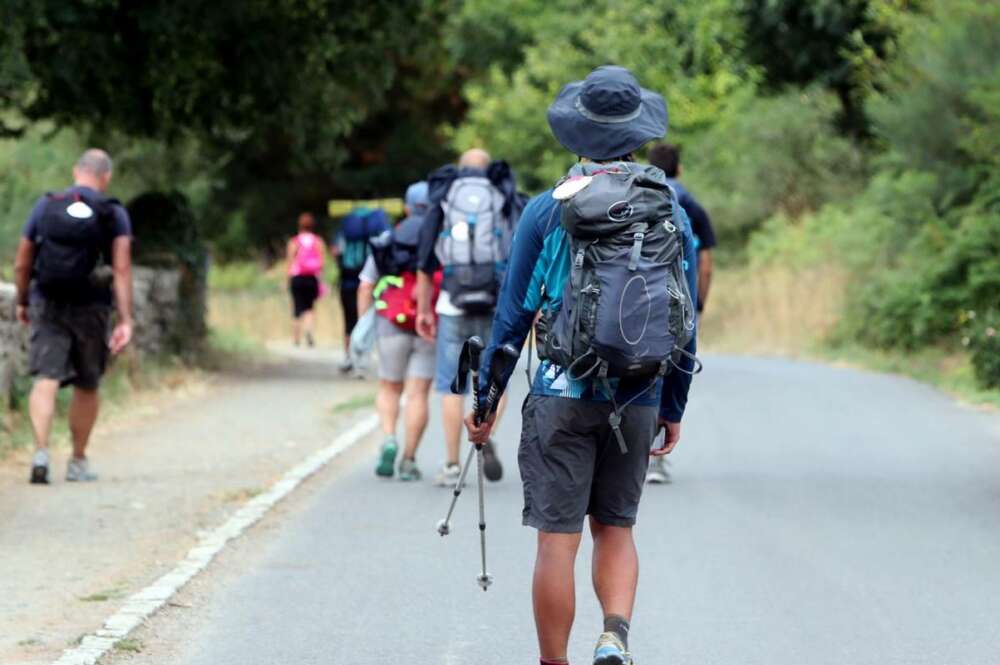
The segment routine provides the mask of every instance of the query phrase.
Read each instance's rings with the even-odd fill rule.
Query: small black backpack
[[[82,196],[79,192],[47,193],[43,210],[36,226],[34,241],[36,246],[33,273],[34,280],[43,295],[54,300],[67,300],[91,291],[95,284],[93,276],[102,257],[110,263],[111,228],[114,205],[119,205],[118,200],[102,197]]]

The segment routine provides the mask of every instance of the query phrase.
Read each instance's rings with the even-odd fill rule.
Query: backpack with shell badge
[[[561,223],[569,237],[572,263],[558,310],[544,312],[538,326],[539,356],[561,367],[570,380],[594,380],[613,403],[609,420],[622,452],[628,450],[620,429],[622,411],[636,398],[655,388],[657,381],[677,365],[694,333],[695,310],[684,273],[683,233],[674,220],[677,198],[658,168],[627,162],[608,164],[578,163],[552,192],[561,202]],[[625,404],[617,404],[611,379],[649,383]]]

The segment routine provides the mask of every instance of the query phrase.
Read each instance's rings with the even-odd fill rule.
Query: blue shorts
[[[490,342],[493,319],[492,315],[460,316],[439,315],[436,343],[435,389],[440,393],[451,394],[451,386],[458,370],[458,362],[462,347],[468,337],[479,335],[487,346]],[[467,384],[465,394],[467,394],[471,379]]]

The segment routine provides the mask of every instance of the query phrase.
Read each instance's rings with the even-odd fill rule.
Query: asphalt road
[[[631,643],[639,664],[798,665],[981,665],[1000,663],[1000,417],[959,406],[946,396],[908,380],[790,361],[710,357],[694,388],[682,443],[673,457],[674,483],[646,490],[636,533],[643,565]],[[145,634],[145,654],[133,660],[184,665],[361,664],[404,663],[433,665],[537,663],[529,596],[534,534],[520,525],[520,491],[514,458],[520,423],[516,407],[509,412],[498,435],[508,474],[501,483],[487,487],[488,543],[494,586],[485,594],[476,584],[478,552],[474,491],[461,498],[452,536],[442,540],[434,531],[450,496],[427,482],[415,485],[375,480],[368,457],[337,477],[315,479],[321,485],[266,534],[250,532],[242,546],[250,554],[226,559],[227,582],[196,592],[181,627]],[[577,622],[571,644],[571,663],[588,663],[601,618],[589,587],[589,542],[580,556]],[[433,423],[420,458],[427,473],[441,459],[439,427]],[[525,390],[524,375],[514,378],[512,404],[519,405]]]

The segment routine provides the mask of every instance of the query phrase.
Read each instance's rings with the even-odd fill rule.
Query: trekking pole
[[[497,350],[491,360],[490,372],[491,380],[481,417],[477,409],[476,421],[478,425],[483,418],[489,418],[496,410],[500,393],[501,377],[505,377],[509,370],[515,366],[519,355],[517,351],[513,346],[508,344]],[[477,456],[477,476],[479,507],[479,523],[481,547],[481,573],[477,578],[477,582],[485,592],[493,582],[493,577],[487,572],[486,551],[485,493],[484,470],[484,456],[482,443],[475,443],[475,449]]]
[[[458,372],[451,386],[452,394],[463,394],[470,370],[473,377],[472,395],[474,411],[478,425],[480,416],[479,414],[480,398],[478,380],[478,371],[481,353],[485,346],[481,338],[477,336],[472,336],[464,343],[460,354]],[[437,532],[443,537],[450,533],[450,521],[477,449],[472,446],[453,490],[453,496],[446,517],[437,524]]]

